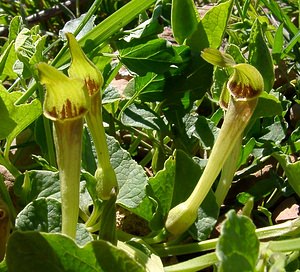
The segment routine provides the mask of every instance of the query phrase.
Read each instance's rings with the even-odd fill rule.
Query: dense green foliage
[[[280,203],[291,199],[296,206],[300,195],[300,59],[299,2],[267,0],[229,0],[216,3],[187,0],[107,0],[85,1],[84,7],[74,0],[70,6],[55,0],[39,1],[0,1],[0,162],[12,175],[13,185],[8,192],[4,178],[0,178],[0,209],[4,215],[0,220],[0,271],[199,271],[208,267],[223,271],[295,271],[300,268],[299,219],[290,217],[288,223],[276,219],[283,208]],[[70,64],[71,56],[64,32],[73,32],[86,56],[102,71],[104,82],[102,89],[102,112],[110,161],[118,181],[118,191],[114,198],[108,200],[99,198],[97,180],[94,176],[98,165],[98,158],[90,127],[83,126],[80,190],[79,217],[75,241],[61,233],[61,193],[52,122],[43,115],[44,91],[36,65],[45,62],[67,74]],[[224,108],[231,98],[226,85],[239,63],[250,63],[262,75],[264,90],[258,98],[255,110],[240,139],[238,150],[228,152],[222,171],[209,189],[188,230],[181,234],[172,234],[164,227],[170,210],[189,197],[200,179],[226,116]],[[122,212],[134,218],[130,229],[115,228],[116,208],[121,219]],[[208,48],[219,50],[209,62],[203,53]],[[227,187],[220,187],[221,181],[227,172],[233,172]],[[221,203],[216,191],[226,191]],[[169,264],[167,256],[176,256],[176,262]],[[137,228],[141,221],[145,227],[142,231]],[[229,161],[235,153],[236,160]],[[221,221],[221,232],[217,233]]]

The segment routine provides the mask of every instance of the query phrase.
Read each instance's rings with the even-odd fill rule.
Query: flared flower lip
[[[237,100],[244,101],[254,99],[258,97],[264,89],[264,82],[262,77],[259,71],[253,66],[245,63],[241,63],[233,66],[234,72],[232,76],[227,83],[227,87],[233,97]]]
[[[44,115],[48,118],[52,120],[61,120],[59,121],[69,120],[83,116],[87,112],[88,108],[87,104],[88,104],[84,91],[85,85],[81,79],[71,78],[68,77],[53,67],[45,63],[40,63],[36,66],[39,72],[41,83],[45,85],[46,89],[46,93],[44,103]]]

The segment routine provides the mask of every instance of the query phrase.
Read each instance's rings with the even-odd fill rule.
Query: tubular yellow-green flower
[[[76,235],[76,227],[78,219],[79,209],[79,189],[80,179],[81,151],[82,135],[84,116],[88,109],[84,89],[84,83],[78,79],[70,79],[61,72],[43,62],[37,65],[41,82],[46,88],[46,92],[44,104],[44,115],[53,121],[54,125],[54,140],[56,151],[57,162],[59,171],[61,186],[62,212],[62,233],[68,235],[74,239]]]
[[[263,90],[264,86],[262,77],[255,67],[248,64],[238,64],[232,66],[234,72],[232,76],[229,80],[227,86],[231,94],[227,112],[225,116],[223,124],[215,144],[213,148],[207,164],[201,177],[192,193],[187,200],[174,207],[170,211],[165,224],[167,230],[174,235],[179,235],[188,229],[193,223],[197,216],[197,211],[213,184],[228,157],[231,153],[236,144],[240,141],[242,134],[248,123],[256,107],[258,96]]]
[[[102,111],[101,90],[103,83],[103,78],[101,73],[97,67],[88,59],[80,47],[75,38],[72,34],[68,33],[66,35],[68,39],[72,60],[71,65],[68,71],[70,77],[82,79],[85,84],[86,89],[89,100],[89,110],[86,116],[86,121],[93,138],[98,159],[97,169],[95,175],[97,182],[97,195],[103,200],[108,200],[113,194],[117,193],[118,184],[114,170],[111,165],[108,150],[102,116]]]
[[[37,67],[38,68],[41,81],[46,87],[47,92],[46,92],[44,104],[44,115],[48,118],[54,121],[61,121],[68,120],[82,116],[86,113],[87,109],[87,103],[83,89],[85,84],[79,79],[73,78],[69,78],[54,68],[44,63],[40,63]]]
[[[231,94],[236,100],[243,101],[248,101],[252,99],[256,99],[260,95],[264,88],[264,84],[262,76],[256,68],[250,65],[245,63],[241,63],[233,66],[234,72],[232,76],[229,80],[227,86]]]

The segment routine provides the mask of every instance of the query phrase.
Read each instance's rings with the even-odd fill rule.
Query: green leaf
[[[152,230],[161,230],[164,225],[165,217],[169,211],[171,206],[173,194],[173,187],[175,179],[175,156],[170,156],[165,162],[163,169],[157,172],[155,176],[149,179],[149,184],[146,189],[147,194],[137,209],[136,213],[145,219],[149,221],[149,225]]]
[[[40,271],[51,272],[55,271],[92,272],[111,272],[116,271],[125,272],[130,271],[135,272],[146,271],[141,265],[122,250],[104,241],[93,241],[82,247],[78,247],[73,240],[65,236],[57,234],[49,234],[34,232],[14,232],[10,238],[8,243],[6,259],[8,270],[12,272],[25,272]]]
[[[247,163],[247,162],[252,151],[255,146],[256,143],[255,138],[251,137],[245,145],[242,145],[240,158],[238,164],[238,166],[241,166]],[[237,168],[238,169],[240,167],[237,167]]]
[[[145,196],[145,188],[148,182],[148,179],[145,172],[141,166],[137,164],[137,162],[133,160],[128,152],[121,148],[117,140],[110,136],[107,136],[107,140],[109,153],[111,157],[111,163],[113,168],[114,168],[119,186],[119,192],[117,200],[117,203],[132,211],[136,213],[138,207],[142,201]]]
[[[145,104],[138,104],[136,103],[129,106],[129,107],[125,109],[121,117],[121,120],[124,125],[129,126],[143,128],[152,130],[165,131],[167,130],[166,124],[164,122],[158,114],[154,111],[150,109],[150,107]]]
[[[58,200],[51,198],[47,198],[41,197],[29,203],[18,215],[16,219],[15,226],[17,230],[24,231],[37,231],[51,233],[57,233],[61,232],[61,204]],[[85,228],[84,224],[80,223],[77,226],[76,236],[76,240],[78,244],[83,245],[92,240],[89,232]]]
[[[258,257],[259,251],[259,241],[255,232],[255,227],[251,220],[247,217],[242,215],[237,215],[234,210],[230,210],[226,215],[227,218],[223,224],[221,231],[221,235],[217,242],[216,251],[217,256],[220,261],[220,271],[228,272],[241,271],[255,271],[255,268]]]
[[[53,232],[53,233],[61,231],[61,203],[55,199],[49,198],[38,198],[27,205],[18,215],[16,219],[16,229],[24,231],[33,230],[47,232]]]
[[[2,140],[6,138],[12,132],[16,126],[17,125],[15,121],[10,117],[9,112],[2,98],[0,96],[0,114],[1,118],[0,127],[0,140]],[[0,86],[0,89],[2,89],[2,86]]]
[[[59,173],[57,172],[38,170],[27,171],[24,178],[24,175],[17,178],[15,182],[14,189],[15,194],[20,198],[20,202],[25,205],[34,200],[41,197],[53,197],[57,198],[60,191]]]
[[[118,42],[118,46],[120,54],[120,58],[123,64],[127,66],[128,69],[140,75],[144,75],[149,72],[153,72],[159,74],[163,73],[168,71],[171,65],[179,64],[183,61],[179,54],[174,49],[166,40],[162,39],[150,39],[152,40],[147,39],[141,40],[135,39],[128,43],[124,41],[119,43]]]
[[[204,16],[198,24],[197,30],[188,38],[186,43],[190,46],[192,51],[197,52],[201,52],[205,48],[209,47],[213,48],[217,48],[221,45],[222,41],[227,25],[227,23],[231,13],[232,5],[233,1],[229,0],[211,8]]]
[[[171,67],[170,71],[171,75],[167,76],[149,72],[144,76],[139,76],[134,78],[125,88],[124,93],[127,96],[131,96],[130,102],[133,103],[135,98],[139,98],[143,101],[148,102],[161,101],[168,95],[164,88],[170,87],[166,84],[169,82],[172,82],[172,78],[175,82],[176,78],[172,76],[173,69]]]
[[[205,149],[212,149],[213,146],[218,134],[219,130],[220,129],[216,127],[213,122],[203,116],[195,116],[191,115],[190,114],[188,124],[186,119],[186,122],[188,126],[187,128],[186,126],[187,134],[189,137],[193,136],[199,139],[202,147]]]
[[[190,0],[173,0],[172,2],[171,17],[171,23],[173,31],[173,34],[176,40],[179,44],[183,44],[186,39],[197,29],[198,21],[200,20],[198,12],[195,6],[194,1]]]
[[[296,152],[298,152],[300,149],[300,126],[292,132],[290,137],[289,139],[290,147],[291,151],[290,151],[291,153]]]
[[[289,183],[298,196],[300,196],[300,185],[299,181],[300,171],[300,161],[299,161],[292,163],[291,163],[288,155],[284,154],[277,153],[273,153],[272,156],[276,158],[285,172],[286,175]]]
[[[39,198],[46,198],[50,197],[60,201],[60,184],[59,173],[57,172],[41,170],[30,170],[32,171],[27,171],[25,175],[19,176],[16,180],[14,184],[14,193],[18,196],[20,205],[24,206],[33,201]],[[80,183],[80,207],[82,211],[88,214],[89,213],[88,208],[92,204],[92,200],[90,195],[87,190],[86,181],[82,180]],[[86,178],[83,174],[83,179]]]
[[[273,61],[271,56],[270,51],[264,39],[262,31],[261,26],[258,20],[256,20],[252,28],[248,46],[249,48],[249,63],[256,67],[263,77],[264,81],[264,89],[267,93],[272,89],[275,77],[273,65]]]
[[[295,49],[298,48],[294,46],[298,43],[299,43],[300,39],[300,29],[295,35],[288,43],[285,48],[283,52],[284,53],[282,57],[285,57],[294,47]]]
[[[152,217],[152,206],[147,207],[142,204],[146,197],[146,187],[148,183],[148,179],[142,167],[134,160],[133,160],[128,152],[120,147],[119,142],[111,136],[107,136],[107,141],[111,164],[115,171],[119,187],[119,191],[117,201],[118,204],[149,221]],[[96,190],[96,181],[93,175],[84,171],[83,176],[86,181],[86,185],[88,190],[95,205],[100,205]],[[87,152],[86,156],[90,156],[95,157],[94,147],[93,142],[90,148]]]
[[[227,48],[226,47],[226,52],[232,56],[236,63],[246,63],[246,60],[243,55],[241,51],[240,47],[236,46],[238,45],[233,44],[229,44]]]
[[[59,34],[60,38],[66,40],[65,32],[66,33],[74,33],[78,27],[82,22],[84,19],[86,15],[87,14],[83,14],[79,17],[74,19],[69,20],[64,26],[60,31],[59,29]],[[77,41],[78,40],[84,36],[86,34],[94,27],[95,27],[94,23],[95,19],[95,16],[91,16],[84,26],[76,36]]]
[[[160,19],[162,15],[162,4],[161,2],[157,2],[153,10],[151,18],[139,24],[133,29],[124,32],[127,34],[128,31],[128,34],[124,36],[124,40],[128,42],[129,42],[133,39],[139,39],[143,38],[148,37],[148,38],[158,36],[156,35],[162,32],[163,32],[163,26],[160,22]]]
[[[216,67],[214,70],[213,78],[213,82],[212,86],[211,91],[213,95],[213,99],[217,101],[220,101],[221,97],[223,98],[223,96],[222,96],[224,92],[223,90],[229,78],[229,76],[226,70],[222,68]]]
[[[164,218],[168,213],[171,207],[173,195],[173,191],[175,179],[176,171],[175,173],[176,167],[176,163],[175,158],[174,156],[170,156],[166,161],[163,169],[158,172],[155,176],[149,179],[149,184],[150,184],[153,191],[153,193],[160,206],[162,214]]]
[[[12,41],[6,48],[4,52],[1,54],[0,59],[0,77],[2,80],[6,78],[4,77],[10,77],[8,78],[14,79],[18,76],[17,75],[13,70],[13,66],[17,59],[14,46],[14,41]]]
[[[25,79],[33,75],[34,65],[44,60],[44,56],[43,53],[44,47],[46,40],[46,36],[41,36],[37,34],[38,30],[38,26],[30,30],[26,28],[22,29],[16,38],[15,43],[15,48],[19,61],[15,63],[14,71],[18,71],[18,74],[22,74]]]
[[[134,99],[138,98],[146,102],[162,101],[165,100],[165,105],[171,107],[175,107],[182,103],[181,99],[184,97],[189,98],[191,103],[195,100],[203,97],[203,96],[211,85],[211,81],[213,69],[212,65],[211,65],[198,56],[192,56],[190,51],[187,46],[181,46],[176,48],[182,58],[187,59],[184,65],[177,67],[171,67],[168,71],[168,73],[162,74],[158,74],[149,72],[144,76],[135,77],[127,86],[124,92],[125,96],[131,97],[129,104],[133,103]]]
[[[186,200],[193,190],[197,183],[201,174],[201,169],[198,164],[193,161],[186,153],[181,150],[177,150],[175,156],[176,154],[176,178],[174,188],[173,198],[172,203],[172,208],[178,204]]]
[[[262,92],[260,96],[259,95],[258,103],[252,118],[257,119],[257,118],[266,117],[271,117],[277,115],[281,115],[283,110],[281,103],[278,98],[277,98],[273,95],[266,92]]]
[[[272,51],[273,56],[279,55],[280,56],[282,52],[284,43],[283,24],[279,24],[281,25],[277,28],[274,38],[274,42],[273,46]]]
[[[190,154],[191,153],[194,146],[196,143],[198,146],[198,140],[194,137],[188,137],[191,135],[187,133],[187,129],[190,129],[189,124],[191,120],[188,119],[194,119],[193,121],[196,121],[195,118],[190,118],[187,113],[188,110],[184,108],[184,104],[183,106],[180,100],[179,102],[174,101],[173,103],[171,102],[167,109],[164,110],[164,113],[167,119],[169,124],[172,125],[173,129],[172,129],[174,144],[174,148],[179,150],[179,149],[184,151]]]
[[[13,57],[12,61],[10,61],[10,57],[11,59],[13,55],[14,56],[14,48],[13,47],[14,43],[12,41],[6,48],[4,51],[0,56],[0,72],[1,78],[4,78],[4,76],[8,76],[10,74],[8,73],[7,72],[8,68],[6,67],[12,67],[12,65],[15,61],[15,57],[14,57]],[[5,70],[6,68],[6,72]]]
[[[40,101],[36,99],[32,100],[29,104],[23,104],[17,106],[14,104],[17,100],[23,93],[19,92],[8,93],[4,88],[0,88],[0,98],[4,103],[10,119],[16,124],[14,128],[7,137],[6,150],[5,154],[7,155],[11,144],[15,137],[40,116],[42,112],[42,107]]]
[[[213,71],[213,66],[208,63],[201,58],[193,57],[187,68],[183,73],[181,78],[182,82],[175,80],[173,84],[175,90],[180,87],[184,90],[191,90],[191,97],[193,101],[202,98],[210,87],[211,87]],[[198,83],[201,82],[201,84]],[[178,83],[178,88],[177,86]]]
[[[248,129],[252,127],[256,120],[262,117],[272,117],[276,115],[281,115],[283,111],[283,109],[280,101],[273,95],[266,92],[262,92],[258,99],[258,102],[254,112],[248,126]]]
[[[15,40],[21,28],[22,24],[22,20],[21,16],[15,16],[11,21],[9,27],[9,31],[8,40],[6,44],[2,47],[0,61],[0,78],[3,79],[7,76],[12,79],[16,79],[17,75],[13,70],[14,63],[16,62],[17,58],[14,45],[15,44]]]
[[[271,121],[271,124],[267,124],[267,126],[264,126],[264,124],[262,124],[262,129],[261,133],[264,134],[256,140],[260,141],[270,141],[274,143],[275,145],[279,145],[286,136],[287,129],[288,125],[286,121],[285,123],[284,120],[279,120],[281,119],[277,116],[275,116],[274,120]]]
[[[197,183],[202,173],[203,167],[202,162],[197,162],[191,158],[184,152],[178,149],[175,154],[176,158],[176,174],[173,192],[172,207],[186,200],[193,190]],[[217,221],[219,210],[216,201],[212,192],[209,192],[207,196],[200,207],[198,211],[198,217],[195,223],[195,225],[190,228],[190,232],[196,240],[205,240],[213,229]]]
[[[190,232],[195,240],[202,241],[206,240],[209,236],[213,230],[217,221],[217,219],[219,215],[219,208],[216,202],[216,199],[214,194],[211,190],[209,192],[204,200],[198,210],[198,217],[194,225],[190,230]]]
[[[110,85],[104,90],[104,91],[102,95],[102,103],[103,105],[108,104],[110,104],[116,101],[117,101],[121,100],[121,96],[119,90],[116,88]]]
[[[14,41],[19,33],[21,29],[23,24],[22,17],[20,16],[16,16],[11,20],[9,28],[9,34],[8,38],[9,42]]]

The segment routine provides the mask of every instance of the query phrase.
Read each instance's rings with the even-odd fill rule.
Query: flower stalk
[[[197,217],[198,208],[202,203],[221,170],[225,162],[241,138],[244,131],[255,109],[259,95],[263,89],[263,79],[257,69],[248,64],[238,64],[231,66],[234,70],[233,74],[226,85],[231,94],[227,112],[217,139],[214,145],[207,164],[201,177],[192,193],[187,200],[171,209],[168,215],[165,225],[167,230],[174,235],[179,235],[188,229],[193,223]]]
[[[78,79],[70,79],[61,72],[43,62],[37,65],[41,82],[46,86],[46,94],[44,104],[44,115],[53,121],[54,127],[54,142],[56,151],[56,155],[60,178],[62,209],[62,233],[67,235],[74,239],[76,235],[76,229],[79,213],[79,198],[80,176],[82,136],[84,117],[88,108],[84,93],[84,83]]]

